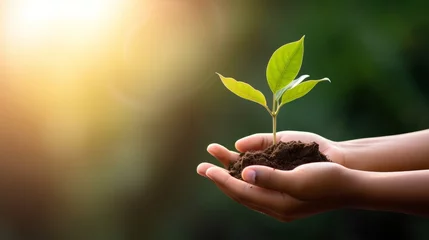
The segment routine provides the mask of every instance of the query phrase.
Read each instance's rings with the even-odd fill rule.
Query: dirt
[[[253,165],[262,165],[281,170],[291,170],[303,164],[318,162],[331,162],[324,154],[319,151],[319,146],[316,142],[306,143],[298,141],[291,141],[289,142],[280,142],[267,148],[262,151],[250,151],[241,153],[239,159],[231,164],[228,169],[231,175],[232,176],[238,179],[242,179],[241,174],[242,170],[248,166]]]

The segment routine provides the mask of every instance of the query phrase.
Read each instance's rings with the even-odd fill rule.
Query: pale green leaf
[[[238,96],[244,99],[258,103],[267,108],[267,104],[265,96],[259,91],[255,89],[250,85],[244,82],[238,81],[232,78],[222,76],[221,74],[217,73],[225,86],[225,87]]]
[[[277,100],[278,102],[286,91],[287,90],[294,87],[299,84],[304,80],[310,76],[308,75],[303,75],[289,83],[287,86],[279,90],[275,95],[276,102]]]
[[[281,89],[288,85],[291,81],[295,79],[299,72],[302,64],[304,51],[304,35],[300,40],[286,44],[277,49],[273,54],[269,60],[267,68],[266,73],[267,80],[270,88],[273,93],[277,93]]]
[[[330,78],[322,78],[324,79],[316,80],[309,80],[301,83],[290,89],[285,92],[282,98],[281,105],[283,105],[290,102],[302,97],[308,93],[314,88],[317,83],[324,81],[329,81],[330,83]]]

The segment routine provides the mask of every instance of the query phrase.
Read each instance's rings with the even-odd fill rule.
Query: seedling
[[[267,105],[267,102],[265,96],[261,91],[257,90],[247,83],[236,80],[230,77],[225,77],[218,73],[219,76],[225,87],[238,96],[244,99],[258,103],[264,107],[272,117],[273,145],[276,145],[276,126],[278,114],[282,106],[304,96],[312,90],[317,83],[324,81],[330,82],[330,78],[324,78],[317,80],[309,80],[303,81],[310,76],[308,75],[303,75],[297,78],[296,79],[302,65],[304,49],[304,41],[305,35],[300,40],[286,44],[277,49],[272,55],[268,63],[266,74],[268,84],[273,94],[272,101],[272,106],[271,110]]]

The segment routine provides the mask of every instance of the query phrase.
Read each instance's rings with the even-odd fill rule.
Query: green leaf
[[[282,98],[281,105],[283,105],[290,102],[302,97],[311,91],[317,83],[324,81],[329,81],[330,83],[330,78],[322,78],[324,79],[316,80],[309,80],[301,83],[290,89],[285,92]]]
[[[244,99],[258,103],[265,107],[267,107],[266,99],[264,95],[259,91],[255,89],[250,85],[246,83],[238,81],[232,78],[227,78],[218,73],[217,73],[225,86],[225,87],[238,96]]]
[[[278,102],[286,91],[287,90],[294,87],[299,84],[304,80],[310,76],[308,75],[303,75],[296,79],[291,82],[285,87],[279,90],[275,95],[276,102],[277,100]]]
[[[299,72],[302,64],[304,51],[304,35],[300,40],[286,44],[276,50],[271,57],[268,63],[266,74],[267,80],[270,88],[273,93],[277,93],[281,89],[288,85],[291,81],[295,79]]]

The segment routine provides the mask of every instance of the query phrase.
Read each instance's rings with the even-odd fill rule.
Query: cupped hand
[[[198,172],[202,175],[212,180],[222,192],[237,202],[251,209],[265,214],[284,222],[287,222],[331,210],[347,206],[354,195],[351,185],[354,180],[354,175],[351,170],[335,163],[330,163],[322,162],[306,164],[289,171],[278,170],[264,166],[250,166],[244,169],[242,174],[244,181],[234,178],[224,169],[208,163],[203,163],[198,166]]]
[[[344,166],[345,164],[344,151],[338,143],[322,137],[314,133],[294,131],[284,131],[277,133],[277,141],[281,141],[285,142],[292,141],[300,141],[306,143],[315,142],[319,144],[319,151],[325,155],[333,162]],[[236,141],[235,145],[236,149],[240,152],[263,150],[268,147],[273,143],[273,138],[271,133],[261,133],[248,136]],[[229,150],[223,146],[218,144],[210,144],[207,149],[210,154],[221,162],[226,167],[228,167],[230,163],[236,161],[239,156],[238,152]]]
[[[243,182],[229,175],[228,171],[209,163],[203,163],[198,166],[197,172],[201,175],[210,179],[227,195],[236,201],[254,210],[264,213],[282,221],[289,221],[344,206],[348,203],[353,190],[347,186],[347,182],[352,181],[350,170],[342,166],[344,159],[341,148],[334,142],[312,133],[289,131],[277,133],[277,141],[286,141],[318,142],[319,150],[326,155],[334,163],[314,163],[302,165],[290,171],[282,171],[263,166],[249,166],[242,171]],[[235,145],[238,151],[242,152],[254,150],[262,150],[272,144],[272,134],[255,134],[238,140]],[[238,160],[239,152],[231,151],[218,144],[210,144],[207,151],[227,167],[231,162]]]
[[[276,134],[277,136],[276,142],[300,141],[305,143],[316,142],[319,146],[319,151],[326,155],[330,160],[334,162],[339,164],[344,165],[344,151],[338,143],[322,137],[316,134],[308,132],[292,131],[283,131]],[[236,142],[235,146],[238,151],[243,152],[254,150],[263,150],[269,146],[273,143],[273,133],[260,133],[245,137],[241,139]],[[209,147],[209,153],[217,153],[215,149]]]

